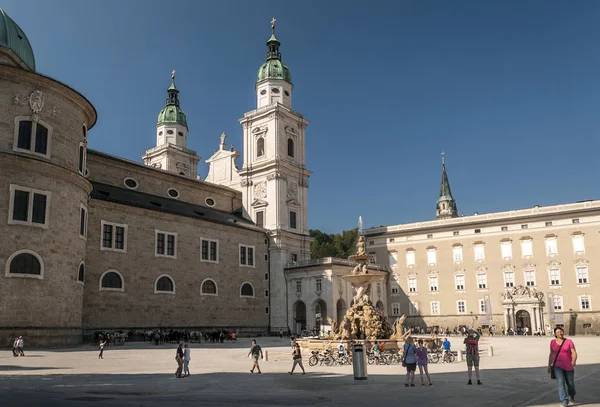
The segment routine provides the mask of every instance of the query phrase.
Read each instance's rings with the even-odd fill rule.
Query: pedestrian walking
[[[281,340],[283,337],[283,329],[281,328],[279,330],[279,334]]]
[[[18,337],[15,337],[13,344],[12,351],[14,357],[18,357],[19,356],[18,347]]]
[[[252,343],[251,348],[248,354],[248,356],[252,355],[252,358],[254,362],[252,368],[249,372],[254,373],[255,368],[259,371],[256,373],[260,374],[261,372],[259,365],[259,356],[261,360],[263,357],[262,348],[257,344],[256,340],[252,340]]]
[[[17,349],[20,357],[21,356],[25,356],[24,353],[23,348],[24,350],[24,341],[22,336],[19,336],[18,338],[17,345]]]
[[[556,379],[561,406],[566,407],[571,403],[575,403],[575,397],[576,391],[575,389],[574,370],[577,360],[577,353],[573,341],[564,337],[564,330],[560,327],[556,327],[554,330],[555,339],[550,342],[550,352],[548,362],[548,371],[552,379]]]
[[[102,338],[101,337],[99,344],[99,348],[100,352],[98,356],[98,359],[103,359],[103,353],[106,343],[104,339]]]
[[[428,350],[423,344],[423,340],[419,338],[418,343],[418,347],[416,351],[417,353],[417,363],[419,368],[420,374],[420,378],[422,387],[425,387],[423,375],[424,372],[429,382],[429,386],[433,386],[428,370],[428,360],[427,358]]]
[[[190,376],[189,365],[191,358],[191,351],[187,343],[185,345],[184,343],[184,347],[183,368],[183,372],[185,376]]]
[[[301,368],[303,373],[301,374],[305,375],[306,373],[302,363],[302,358],[300,346],[296,341],[295,346],[295,348],[293,354],[293,365],[291,370],[288,374],[292,375],[297,365]]]
[[[177,348],[176,355],[175,360],[176,360],[178,367],[175,373],[175,377],[178,378],[182,378],[183,362],[184,354],[181,342]]]
[[[408,337],[403,347],[404,356],[402,364],[406,369],[405,387],[415,387],[414,382],[414,378],[416,369],[417,361],[417,357],[416,348],[412,337]]]
[[[482,382],[480,381],[479,360],[480,362],[478,344],[480,337],[478,333],[471,329],[468,329],[467,336],[464,340],[464,344],[466,345],[466,358],[468,369],[468,385],[472,385],[472,370],[474,366],[477,379],[477,384],[482,386]]]

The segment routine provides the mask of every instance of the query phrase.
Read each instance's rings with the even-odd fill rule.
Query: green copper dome
[[[25,34],[17,24],[0,8],[0,47],[4,47],[14,52],[19,59],[32,71],[35,71],[35,59],[31,45]]]
[[[280,42],[276,37],[274,31],[275,27],[272,23],[272,34],[267,42],[268,52],[267,50],[266,61],[261,66],[258,71],[257,82],[260,82],[269,79],[277,79],[284,80],[291,83],[291,72],[281,61],[281,55],[279,51]]]
[[[187,127],[187,121],[186,116],[181,107],[180,109],[178,96],[179,92],[174,83],[175,76],[173,72],[172,77],[172,83],[168,90],[168,97],[166,101],[166,105],[161,111],[158,116],[157,125],[168,123],[175,123],[180,124]]]

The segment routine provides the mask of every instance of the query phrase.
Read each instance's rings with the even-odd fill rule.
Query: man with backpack
[[[464,340],[464,344],[466,345],[466,358],[468,369],[468,385],[472,385],[472,370],[474,366],[475,372],[477,379],[477,384],[480,385],[483,383],[480,381],[479,360],[480,362],[478,344],[480,337],[480,335],[475,331],[471,329],[467,331],[467,336]]]

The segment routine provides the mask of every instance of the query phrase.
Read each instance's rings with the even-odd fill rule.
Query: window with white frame
[[[457,303],[457,313],[461,314],[465,314],[466,312],[466,300],[458,300]]]
[[[438,291],[438,277],[436,276],[429,276],[429,290],[432,291]]]
[[[206,262],[218,263],[219,255],[218,240],[214,240],[205,238],[201,238],[201,261]]]
[[[535,275],[535,271],[531,270],[529,270],[524,272],[525,278],[526,286],[531,287],[536,285]]]
[[[19,152],[24,152],[39,155],[50,159],[51,143],[52,127],[43,121],[38,119],[37,121],[31,120],[31,117],[17,117],[15,120],[15,135],[14,139],[13,150]]]
[[[554,297],[553,295],[553,307],[555,311],[562,311],[563,309],[563,298],[564,297],[555,295]]]
[[[487,274],[485,273],[481,273],[477,274],[478,289],[487,289]]]
[[[557,240],[556,236],[551,238],[546,238],[545,243],[547,256],[554,256],[558,254]]]
[[[582,234],[578,234],[572,236],[573,249],[575,254],[582,254],[585,252],[584,235]]]
[[[577,282],[579,284],[586,284],[589,282],[589,278],[588,267],[586,266],[578,266],[577,268],[576,266]]]
[[[259,227],[263,228],[264,226],[264,217],[265,211],[261,210],[256,212],[256,225]]]
[[[301,294],[302,292],[302,281],[300,280],[296,280],[296,292],[297,294]]]
[[[586,295],[583,295],[579,297],[580,299],[580,310],[584,311],[591,310],[591,303],[590,296]]]
[[[10,189],[9,214],[8,224],[13,224],[33,226],[48,228],[51,192],[34,189],[11,184]]]
[[[87,156],[86,145],[84,142],[80,142],[79,144],[78,159],[78,171],[81,175],[85,175]]]
[[[240,266],[250,267],[254,267],[254,246],[247,246],[239,244],[240,252]]]
[[[461,274],[457,275],[455,275],[455,282],[456,290],[464,290],[465,288],[465,276]]]
[[[393,303],[391,304],[392,314],[394,316],[399,316],[400,314],[400,304],[398,303]]]
[[[431,248],[427,249],[427,263],[430,265],[435,265],[436,263],[436,249],[434,248]]]
[[[553,286],[561,285],[560,270],[559,268],[553,268],[549,270],[550,281],[550,285]]]
[[[377,258],[376,253],[374,252],[369,252],[368,254],[372,256],[369,260],[369,263],[372,264],[376,264]]]
[[[157,257],[163,257],[176,258],[176,246],[177,234],[156,230],[155,233],[156,238],[155,255]]]
[[[409,308],[409,316],[415,316],[419,315],[419,309],[418,302],[414,301],[410,301]]]
[[[453,252],[453,258],[455,263],[461,263],[463,260],[463,255],[462,246],[454,246],[452,250]]]
[[[396,268],[398,259],[397,258],[397,252],[390,252],[389,255],[389,259],[390,267],[392,268]]]
[[[501,242],[501,256],[504,260],[508,260],[512,259],[512,242],[510,241],[503,241],[505,242]]]
[[[83,238],[84,240],[87,236],[87,209],[82,203],[80,206],[80,217],[79,232],[79,236]]]
[[[316,291],[318,292],[322,292],[322,280],[321,278],[317,278],[316,281]]]
[[[298,254],[296,253],[291,253],[290,259],[292,263],[296,263],[298,260]]]
[[[475,260],[479,261],[483,261],[485,258],[484,244],[478,244],[474,246],[474,250]]]
[[[408,279],[408,283],[409,293],[417,292],[417,278],[415,277],[409,277]]]
[[[504,272],[504,281],[505,287],[514,287],[515,283],[515,281],[514,272]]]
[[[487,310],[485,299],[479,299],[479,312],[480,314],[484,314],[488,311]]]
[[[101,221],[102,236],[101,239],[101,250],[109,250],[122,252],[126,252],[127,246],[127,233],[128,225],[113,223],[111,222]]]
[[[521,245],[522,257],[524,258],[528,258],[533,256],[533,247],[532,240],[530,239],[524,239],[526,240],[521,240]]]
[[[431,314],[436,315],[440,314],[440,305],[439,301],[432,301],[430,304],[430,306]]]
[[[406,263],[408,267],[414,267],[415,265],[415,258],[416,258],[414,250],[408,250],[410,251],[406,251]]]
[[[391,294],[394,295],[398,295],[400,293],[400,289],[399,285],[395,282],[394,281],[391,285]]]

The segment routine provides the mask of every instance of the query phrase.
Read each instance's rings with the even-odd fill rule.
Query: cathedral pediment
[[[268,202],[265,201],[261,199],[256,199],[252,202],[251,206],[256,208],[260,207],[264,207],[268,206]]]

